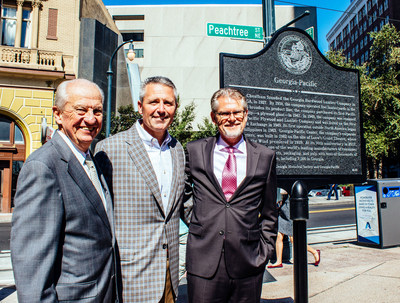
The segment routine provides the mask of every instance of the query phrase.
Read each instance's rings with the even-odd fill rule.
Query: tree
[[[368,62],[361,66],[355,66],[353,62],[346,60],[342,52],[328,51],[327,58],[333,63],[340,66],[357,68],[360,72],[361,98],[362,103],[364,136],[366,141],[366,149],[368,169],[368,178],[382,178],[382,173],[383,159],[391,154],[394,155],[399,155],[400,130],[400,34],[394,26],[387,24],[378,32],[373,32],[369,34],[374,40],[370,50],[370,57]]]

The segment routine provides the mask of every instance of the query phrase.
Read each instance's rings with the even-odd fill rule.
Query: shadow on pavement
[[[7,287],[0,289],[0,302],[7,297],[16,291],[15,287]]]

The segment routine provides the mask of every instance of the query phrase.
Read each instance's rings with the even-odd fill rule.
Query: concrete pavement
[[[308,269],[308,297],[310,303],[317,302],[329,303],[334,302],[353,302],[380,303],[399,302],[400,290],[400,247],[381,249],[362,246],[356,244],[356,229],[354,224],[343,227],[334,227],[308,230],[308,242],[316,249],[321,249],[321,264],[317,267],[312,265],[313,257],[308,253],[309,264]],[[294,302],[293,277],[293,264],[284,264],[283,268],[267,269],[265,276],[268,282],[263,284],[262,298],[261,302],[268,303],[281,303]],[[0,256],[0,302],[9,303],[18,302],[15,289],[13,287],[13,279],[9,252],[2,252]],[[180,289],[179,303],[186,303],[185,296],[186,286],[183,279]],[[310,198],[310,204],[319,203],[327,203],[326,198]],[[354,199],[354,197],[343,197],[339,202],[349,199]],[[339,203],[333,200],[332,203]]]

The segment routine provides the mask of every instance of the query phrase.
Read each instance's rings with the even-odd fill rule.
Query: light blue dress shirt
[[[165,215],[167,214],[168,205],[171,188],[172,178],[172,161],[171,152],[168,144],[172,139],[168,132],[161,146],[156,138],[152,137],[141,125],[142,120],[138,120],[136,123],[136,127],[139,135],[143,143],[151,162],[157,178],[162,199],[163,207]]]

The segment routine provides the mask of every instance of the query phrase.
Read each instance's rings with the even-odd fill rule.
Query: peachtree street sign
[[[210,36],[226,37],[242,39],[257,40],[263,40],[263,31],[262,27],[249,26],[235,25],[225,24],[207,23],[207,35]]]

